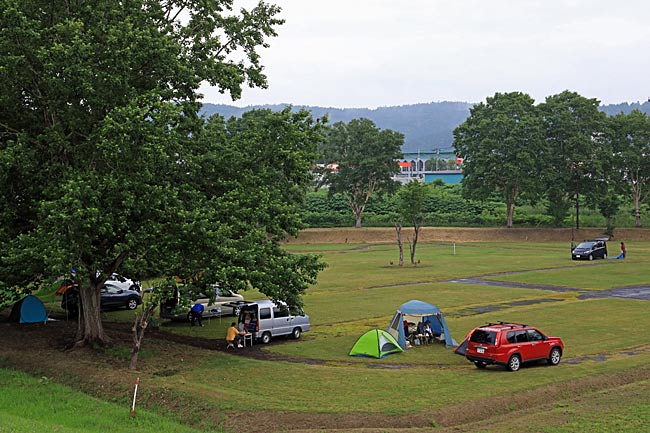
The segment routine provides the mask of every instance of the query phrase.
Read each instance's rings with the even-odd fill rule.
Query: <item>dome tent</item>
[[[361,335],[348,354],[351,356],[365,356],[377,358],[381,358],[392,353],[398,353],[403,352],[403,350],[393,336],[387,332],[380,329],[373,329]]]
[[[406,348],[406,337],[403,326],[403,321],[410,318],[422,322],[429,321],[433,333],[444,336],[446,347],[456,347],[458,344],[451,336],[443,314],[437,307],[422,301],[416,300],[412,300],[401,305],[397,310],[393,317],[387,330],[398,342],[400,346],[404,349]]]
[[[11,319],[22,324],[25,323],[46,323],[48,320],[48,316],[44,305],[40,299],[33,295],[29,295],[14,304],[10,315]]]

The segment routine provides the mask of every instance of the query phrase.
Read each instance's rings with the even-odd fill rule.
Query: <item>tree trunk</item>
[[[635,226],[638,228],[642,227],[641,221],[640,204],[640,186],[637,186],[634,190],[634,208],[635,222]]]
[[[105,345],[111,341],[105,333],[101,319],[100,312],[100,289],[95,282],[91,282],[91,287],[80,287],[79,292],[80,296],[79,315],[79,319],[77,333],[77,345],[83,345],[97,343]]]
[[[510,191],[506,199],[507,211],[507,228],[513,228],[513,223],[515,206],[515,202],[518,195],[518,187],[514,186]]]
[[[402,267],[403,265],[404,259],[403,244],[401,234],[402,227],[400,223],[395,223],[396,234],[397,236],[397,241],[399,252],[399,266]]]
[[[418,243],[419,234],[421,227],[417,222],[414,222],[414,237],[412,245],[410,249],[410,254],[411,264],[415,265],[415,256],[417,241]]]
[[[513,223],[514,211],[515,206],[514,202],[512,202],[507,204],[507,228],[511,228],[513,227]]]
[[[145,331],[152,316],[155,305],[146,309],[141,315],[136,312],[133,328],[132,327],[133,335],[133,342],[129,367],[130,370],[135,370],[137,367],[138,357]]]
[[[359,213],[355,212],[355,228],[361,228],[362,226],[362,213]]]

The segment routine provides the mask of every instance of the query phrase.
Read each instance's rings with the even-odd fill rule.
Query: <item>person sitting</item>
[[[423,325],[423,333],[427,342],[431,342],[432,341],[434,337],[433,332],[430,326],[430,322],[426,319]]]
[[[192,306],[189,314],[190,316],[190,322],[191,326],[194,326],[196,320],[197,323],[198,321],[198,325],[202,327],[203,326],[202,321],[202,314],[205,308],[202,304],[198,303],[197,303]]]
[[[239,330],[236,325],[236,322],[232,322],[230,326],[227,331],[226,340],[229,346],[241,348],[244,346],[241,343],[242,336],[244,332]]]

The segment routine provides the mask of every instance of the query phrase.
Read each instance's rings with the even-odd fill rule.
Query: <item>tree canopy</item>
[[[531,97],[520,92],[498,93],[472,108],[470,117],[454,131],[454,147],[457,154],[463,157],[463,191],[470,198],[483,198],[496,191],[503,199],[507,207],[507,226],[512,228],[515,203],[520,194],[535,200],[542,191],[538,174],[541,169],[540,157],[542,153],[543,137],[542,124]]]
[[[648,188],[650,184],[650,117],[637,109],[628,114],[621,113],[608,119],[609,126],[608,131],[614,157],[613,170],[619,174],[618,180],[621,191],[630,194],[632,198],[636,227],[641,227],[641,206],[648,195]]]
[[[548,210],[558,225],[567,214],[573,197],[579,207],[579,194],[585,196],[595,206],[598,196],[606,193],[605,174],[603,163],[612,157],[604,145],[603,135],[606,115],[598,110],[599,101],[595,99],[588,99],[575,92],[565,91],[559,94],[550,96],[539,107],[544,124],[545,147],[543,180],[546,188],[549,205]]]
[[[206,122],[198,116],[198,87],[204,80],[237,99],[244,85],[262,87],[267,85],[258,53],[282,22],[279,7],[262,3],[234,14],[232,1],[151,1],[82,3],[35,0],[2,0],[0,20],[1,71],[0,94],[0,175],[3,181],[0,196],[0,265],[2,284],[16,289],[39,279],[46,280],[66,273],[73,266],[79,270],[83,311],[78,336],[85,341],[106,341],[99,317],[99,291],[106,277],[118,269],[133,277],[176,275],[202,275],[205,280],[240,290],[253,286],[269,296],[299,307],[301,294],[323,266],[316,257],[286,254],[276,243],[284,235],[296,233],[301,223],[297,213],[309,180],[307,173],[322,136],[322,126],[305,113],[255,111],[241,119],[226,121],[217,117]]]
[[[324,161],[329,163],[334,162],[338,164],[338,170],[326,172],[324,182],[329,185],[329,191],[333,194],[341,194],[346,198],[350,208],[355,215],[355,227],[361,227],[363,212],[372,195],[388,191],[393,191],[396,185],[390,176],[398,172],[397,160],[402,157],[401,148],[404,138],[403,134],[390,130],[379,130],[370,119],[353,119],[347,124],[340,122],[335,123],[331,128],[328,139],[322,149]]]

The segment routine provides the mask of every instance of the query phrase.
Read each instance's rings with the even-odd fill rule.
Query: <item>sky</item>
[[[268,80],[268,89],[244,89],[241,100],[235,101],[206,85],[201,87],[205,102],[240,106],[288,103],[295,105],[346,108],[372,108],[445,101],[481,102],[498,92],[520,91],[529,94],[538,104],[547,97],[568,89],[606,104],[625,102],[646,102],[650,97],[650,0],[330,0],[319,2],[308,0],[265,0],[283,8],[280,17],[287,21],[278,28],[278,36],[269,40],[270,48],[259,50]],[[245,0],[240,5],[255,3]]]

